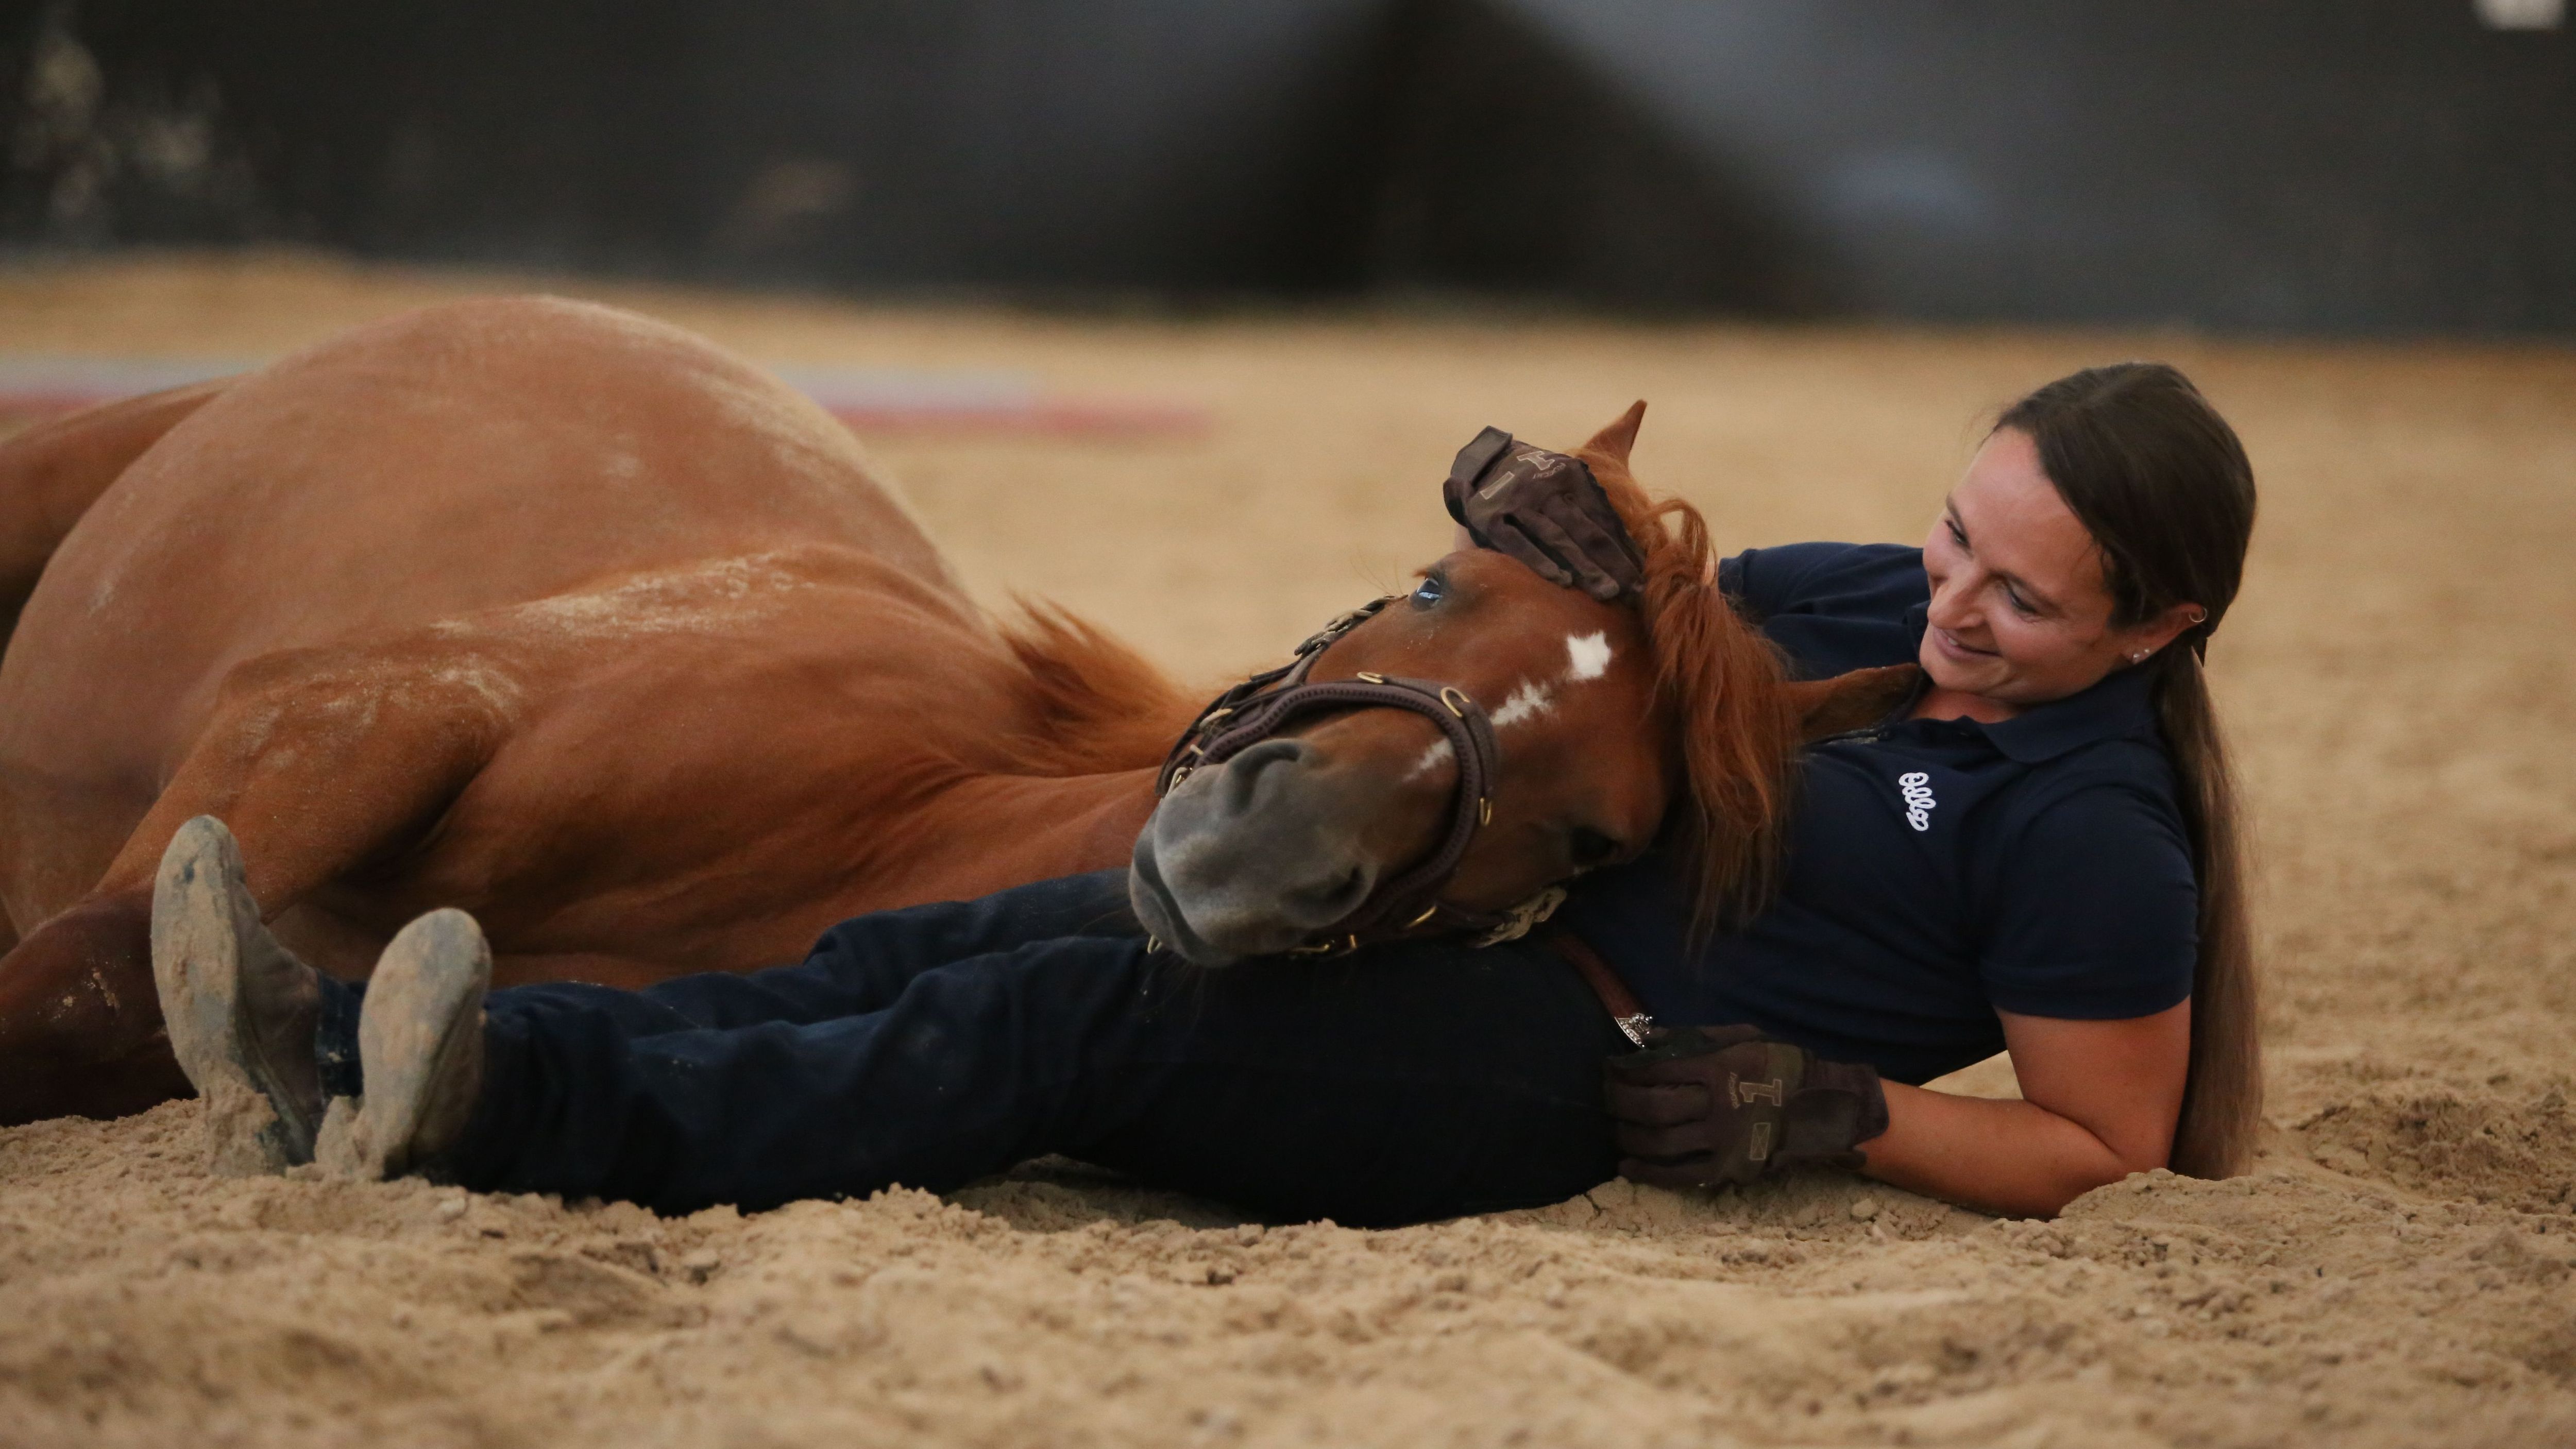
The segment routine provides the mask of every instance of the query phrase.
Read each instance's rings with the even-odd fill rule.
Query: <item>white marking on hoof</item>
[[[1603,632],[1596,632],[1588,635],[1566,637],[1566,643],[1570,661],[1567,677],[1571,681],[1585,681],[1601,677],[1607,670],[1614,653]]]

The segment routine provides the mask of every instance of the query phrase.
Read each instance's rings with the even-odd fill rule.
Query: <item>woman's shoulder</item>
[[[2046,853],[2064,851],[2089,854],[2097,843],[2116,843],[2118,853],[2129,854],[2142,847],[2190,854],[2178,778],[2170,758],[2156,741],[2125,737],[2100,740],[2031,768],[2005,798],[2002,825],[2026,846],[2038,841]]]
[[[1748,549],[1720,563],[1720,587],[1757,620],[1790,613],[1877,614],[1902,611],[1929,596],[1919,547],[1898,544],[1859,544],[1818,541]]]

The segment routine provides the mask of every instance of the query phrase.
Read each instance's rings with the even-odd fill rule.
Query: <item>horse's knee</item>
[[[120,892],[75,905],[32,931],[0,960],[0,1126],[59,1116],[115,1117],[189,1093],[163,1032],[150,958],[150,900],[147,892]]]
[[[227,677],[215,716],[191,746],[172,779],[102,877],[102,890],[148,889],[164,849],[183,821],[198,815],[214,815],[233,827],[243,853],[250,887],[266,908],[279,910],[359,864],[395,850],[433,823],[496,748],[508,725],[494,701],[508,693],[492,672],[447,651],[387,646],[365,650],[294,649],[248,661]]]

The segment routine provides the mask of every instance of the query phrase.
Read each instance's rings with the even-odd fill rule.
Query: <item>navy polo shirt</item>
[[[2160,1012],[2189,997],[2197,948],[2197,886],[2173,775],[2143,672],[2123,669],[2086,691],[1995,724],[1905,718],[1814,744],[1804,758],[1780,894],[1757,918],[1694,954],[1685,950],[1687,894],[1659,855],[1584,879],[1558,917],[1608,958],[1655,1017],[1672,1023],[1747,1023],[1834,1060],[1867,1062],[1891,1079],[1919,1083],[2004,1049],[1997,1010],[2054,1018],[2118,1019]],[[1751,550],[1723,563],[1719,582],[1808,678],[1915,660],[1930,599],[1919,548],[1815,543]]]

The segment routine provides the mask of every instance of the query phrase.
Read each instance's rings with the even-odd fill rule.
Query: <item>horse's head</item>
[[[1144,925],[1195,963],[1210,965],[1337,940],[1483,922],[1584,871],[1634,858],[1662,836],[1701,881],[1701,924],[1766,888],[1795,748],[1805,732],[1873,718],[1911,684],[1910,669],[1873,671],[1820,685],[1786,685],[1775,656],[1717,592],[1708,536],[1696,512],[1675,500],[1652,505],[1626,469],[1642,404],[1580,450],[1648,556],[1642,599],[1614,605],[1548,582],[1499,552],[1459,551],[1424,570],[1416,587],[1314,642],[1305,668],[1235,702],[1236,717],[1257,719],[1228,741],[1223,718],[1196,736],[1222,759],[1193,769],[1186,758],[1134,848],[1130,892]],[[1305,689],[1300,707],[1262,721],[1260,704]]]

